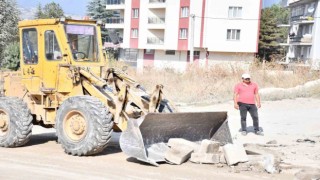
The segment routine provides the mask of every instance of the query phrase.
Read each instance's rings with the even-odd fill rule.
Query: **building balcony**
[[[166,0],[149,0],[149,3],[148,8],[166,8]]]
[[[303,45],[311,45],[312,43],[312,36],[310,35],[303,35],[305,36],[300,36],[290,37],[290,44]]]
[[[165,18],[151,17],[149,17],[148,20],[148,24],[164,24],[165,22]]]
[[[106,21],[105,28],[109,29],[109,28],[113,29],[114,28],[119,29],[123,29],[124,27],[124,18],[107,18]]]
[[[164,38],[150,37],[148,37],[147,40],[147,44],[162,45],[164,44]]]
[[[124,22],[124,18],[107,18],[106,21],[107,24],[123,24]]]
[[[106,9],[109,10],[125,9],[125,0],[106,0]]]
[[[314,23],[314,17],[301,15],[299,16],[295,16],[291,17],[290,21],[294,23],[300,23],[298,24],[309,23]]]

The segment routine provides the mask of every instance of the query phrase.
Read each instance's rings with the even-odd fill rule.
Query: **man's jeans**
[[[253,122],[254,129],[255,131],[259,131],[259,124],[258,113],[257,108],[255,104],[247,104],[239,102],[238,103],[240,112],[241,120],[241,125],[242,131],[246,131],[247,128],[246,123],[247,112],[249,111],[250,114],[252,118]]]

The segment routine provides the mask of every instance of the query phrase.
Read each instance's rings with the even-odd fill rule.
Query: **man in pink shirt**
[[[237,84],[234,89],[234,108],[238,110],[240,110],[241,122],[242,135],[246,135],[247,133],[247,129],[246,122],[247,112],[249,111],[250,114],[253,120],[254,129],[256,134],[259,135],[263,135],[259,128],[259,124],[258,111],[257,107],[259,108],[261,107],[260,98],[258,91],[258,86],[255,82],[251,82],[251,78],[249,74],[243,74],[242,77],[242,82]]]

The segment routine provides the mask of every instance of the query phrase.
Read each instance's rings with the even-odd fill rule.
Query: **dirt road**
[[[146,164],[142,164],[135,160],[127,157],[121,151],[118,142],[119,134],[114,134],[110,145],[100,154],[96,156],[86,157],[75,157],[65,154],[60,145],[56,143],[56,138],[54,129],[44,129],[35,125],[33,131],[33,135],[30,142],[24,147],[10,149],[0,148],[0,179],[83,179],[87,178],[92,179],[214,179],[292,179],[294,174],[299,168],[285,170],[279,174],[272,174],[248,172],[232,173],[229,167],[218,168],[216,165],[201,165],[188,162],[180,166],[163,164],[159,167],[154,167]],[[182,111],[204,111],[229,110],[229,122],[232,135],[236,141],[243,142],[265,143],[270,140],[276,140],[281,146],[273,148],[284,153],[284,162],[297,166],[307,166],[320,167],[320,152],[315,150],[320,148],[320,110],[320,99],[299,99],[297,100],[288,100],[272,102],[264,102],[263,107],[260,111],[261,126],[265,133],[265,137],[257,136],[251,133],[244,137],[238,132],[240,125],[238,113],[233,107],[231,102],[217,105],[202,107],[181,107]],[[306,139],[304,138],[314,139],[316,143],[302,142],[296,142],[297,139]],[[252,121],[248,117],[248,125],[252,126]]]

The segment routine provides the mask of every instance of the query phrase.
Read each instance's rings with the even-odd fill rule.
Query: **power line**
[[[262,20],[262,18],[258,19],[260,18],[257,19],[253,18],[255,19],[247,18],[226,18],[212,17],[208,17],[204,16],[206,17],[198,16],[194,16],[197,18],[204,19],[208,19],[221,20],[225,20],[236,21],[243,20],[248,21],[252,21],[250,20],[255,21]],[[320,18],[320,17],[311,17],[314,19]],[[302,18],[301,20],[303,20]]]

